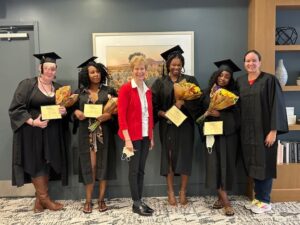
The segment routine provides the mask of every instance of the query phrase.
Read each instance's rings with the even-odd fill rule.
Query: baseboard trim
[[[31,184],[25,184],[24,186],[20,187],[12,186],[11,184],[11,180],[3,180],[1,181],[0,182],[0,197],[26,197],[33,196],[35,195],[35,191],[33,185]]]

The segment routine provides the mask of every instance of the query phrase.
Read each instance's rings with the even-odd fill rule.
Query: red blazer
[[[138,140],[142,140],[142,111],[141,104],[137,88],[132,88],[131,83],[132,82],[128,82],[123,85],[120,89],[118,95],[118,111],[119,129],[118,134],[124,141],[123,130],[128,130],[128,132],[132,141]],[[146,97],[148,105],[148,112],[149,116],[148,125],[148,137],[152,140],[153,130],[153,116],[152,97],[152,93],[149,88],[146,92]]]

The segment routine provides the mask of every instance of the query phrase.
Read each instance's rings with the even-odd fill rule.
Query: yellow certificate
[[[84,116],[90,118],[98,118],[101,114],[102,116],[103,105],[101,104],[85,104],[84,107]]]
[[[172,106],[166,113],[165,116],[173,123],[178,127],[182,124],[182,123],[187,117],[186,115],[179,110],[176,106]]]
[[[45,120],[57,119],[61,119],[62,117],[59,111],[59,107],[61,106],[58,105],[51,105],[47,106],[41,106],[41,109],[42,119]]]
[[[204,123],[204,127],[203,129],[204,135],[222,135],[223,133],[223,121],[214,121],[212,122],[206,122]]]

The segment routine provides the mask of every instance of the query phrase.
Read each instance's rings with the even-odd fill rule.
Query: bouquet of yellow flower
[[[104,113],[117,114],[117,112],[118,98],[116,97],[112,97],[109,93],[108,98],[108,100],[104,107],[103,112]],[[96,120],[95,122],[88,127],[89,131],[91,132],[95,131],[100,124],[100,121]]]
[[[71,86],[63,86],[56,90],[56,95],[55,93],[56,100],[56,104],[62,106],[67,107],[65,108],[72,106],[78,99],[78,94],[72,94],[71,96]]]
[[[239,97],[237,96],[233,93],[225,89],[220,87],[215,84],[212,88],[210,94],[210,103],[208,108],[207,111],[216,110],[221,110],[233,105],[236,104],[237,101]],[[205,121],[206,116],[205,112],[203,115],[199,117],[196,121],[199,125],[200,124]]]
[[[108,98],[109,100],[108,101],[105,105],[103,111],[104,113],[117,114],[118,108],[117,109],[118,103],[118,98],[116,97],[112,97],[109,93]]]
[[[192,100],[196,99],[200,97],[202,93],[199,87],[193,83],[187,82],[186,79],[184,79],[178,83],[175,83],[174,86],[174,91],[175,99],[178,100]]]

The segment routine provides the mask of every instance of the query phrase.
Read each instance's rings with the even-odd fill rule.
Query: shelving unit
[[[273,201],[300,201],[300,178],[299,174],[300,168],[300,164],[292,163],[294,164],[286,164],[278,165],[277,174],[278,179],[274,180],[274,181],[272,193],[271,197]]]
[[[276,51],[280,52],[279,51],[283,52],[287,51],[285,52],[292,51],[300,51],[300,45],[275,45],[275,51]]]
[[[299,91],[300,93],[300,86],[295,85],[293,86],[285,86],[283,87],[283,91],[287,92],[290,91]]]
[[[292,125],[289,125],[289,130],[292,131],[300,131],[300,124],[296,124]],[[299,172],[300,172],[300,171],[299,170]]]
[[[300,45],[275,45],[276,10],[281,9],[300,9],[300,0],[249,0],[248,19],[248,49],[257,49],[261,54],[263,59],[262,70],[269,73],[274,74],[275,72],[275,58],[276,52],[300,52]],[[274,181],[271,197],[273,202],[284,201],[300,201],[300,163],[293,164],[283,164],[277,166],[277,177]],[[299,98],[300,96],[300,86],[285,86],[282,91],[289,92],[299,92]],[[290,125],[289,130],[293,132],[297,132],[300,131],[300,124]],[[249,181],[249,190],[253,190],[251,188],[253,184]],[[253,197],[253,191],[248,192],[250,197]]]

